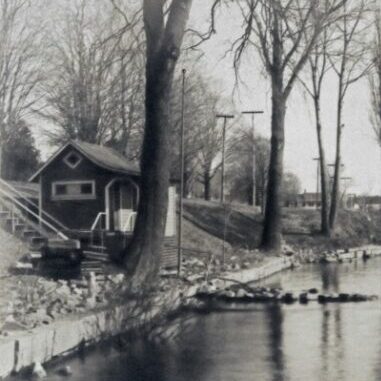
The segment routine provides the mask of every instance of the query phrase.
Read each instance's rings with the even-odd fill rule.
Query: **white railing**
[[[17,213],[14,209],[15,206],[19,215],[22,219],[22,211],[28,215],[32,216],[42,224],[46,228],[51,231],[64,240],[70,239],[63,233],[50,223],[46,221],[37,214],[27,206],[22,203],[16,198],[11,194],[6,191],[0,187],[0,194],[11,201],[10,207],[13,215]],[[5,200],[2,201],[6,204]],[[9,205],[4,205],[9,207]],[[25,219],[28,217],[24,217]],[[13,222],[13,217],[12,220]]]
[[[98,224],[102,221],[102,217],[106,217],[106,212],[99,212],[97,216],[94,221],[94,222],[91,227],[91,231],[97,230],[96,229]],[[101,224],[101,228],[98,230],[103,230],[102,227],[102,222]]]
[[[125,232],[129,231],[133,231],[134,229],[135,224],[137,215],[137,212],[131,212],[128,217],[124,225],[122,230]]]
[[[31,206],[31,207],[38,208],[39,210],[39,205],[32,201],[28,198],[26,197],[13,186],[11,185],[7,182],[1,179],[0,180],[0,190],[2,185],[8,188],[12,193],[13,194],[17,195],[17,198],[21,199]],[[41,214],[44,219],[48,219],[61,229],[64,230],[71,230],[55,218],[45,211],[41,209]],[[40,191],[41,193],[41,188]]]

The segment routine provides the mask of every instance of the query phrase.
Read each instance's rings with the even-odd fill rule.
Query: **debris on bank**
[[[223,288],[221,281],[217,280],[210,284],[201,286],[196,293],[195,298],[206,303],[206,306],[210,307],[209,302],[220,301],[228,303],[275,303],[292,304],[298,302],[301,304],[306,304],[310,302],[317,302],[321,304],[330,303],[362,302],[379,300],[377,295],[368,295],[356,293],[321,293],[315,288],[298,292],[290,291],[286,291],[280,288],[252,287],[248,285],[234,285]]]

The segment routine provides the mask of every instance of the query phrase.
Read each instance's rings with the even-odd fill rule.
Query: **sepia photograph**
[[[0,381],[381,381],[381,0],[0,0]]]

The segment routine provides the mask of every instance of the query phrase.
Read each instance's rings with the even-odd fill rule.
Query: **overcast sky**
[[[231,55],[223,58],[231,43],[241,31],[241,19],[233,4],[229,9],[219,11],[216,24],[217,33],[200,47],[204,55],[198,62],[199,69],[211,82],[217,91],[227,97],[233,97],[235,109],[220,110],[228,112],[256,109],[264,110],[264,114],[257,116],[255,121],[257,133],[268,137],[270,136],[271,96],[268,79],[264,77],[259,56],[253,52],[243,60],[240,74],[245,85],[240,85],[233,94],[235,79]],[[381,194],[381,151],[376,142],[369,119],[369,92],[366,79],[362,79],[351,88],[346,97],[344,109],[344,120],[345,126],[342,145],[343,159],[345,166],[344,175],[354,178],[348,192]],[[317,156],[317,145],[313,111],[308,97],[300,85],[295,87],[288,104],[286,122],[285,168],[294,172],[301,178],[303,189],[310,191],[316,191],[316,163],[312,159]],[[335,150],[336,77],[332,74],[324,86],[324,101],[322,106],[324,127],[324,136],[328,162],[333,162]],[[207,30],[209,23],[209,11],[212,0],[194,0],[191,15],[190,25],[200,30]],[[47,145],[41,134],[41,127],[44,123],[37,121],[34,125],[38,143],[44,158],[52,151]],[[191,60],[193,53],[188,51],[183,53]],[[124,0],[133,2],[137,0]],[[183,68],[179,65],[179,71]]]
[[[342,150],[345,167],[343,175],[353,177],[353,182],[347,191],[359,193],[381,193],[381,150],[376,142],[369,118],[369,92],[366,78],[353,85],[349,91],[345,100],[344,117],[345,128],[343,134]],[[295,87],[287,107],[286,128],[285,164],[287,170],[295,172],[302,180],[303,188],[313,192],[316,188],[316,163],[312,159],[317,156],[317,145],[313,111],[309,99],[300,85]],[[227,10],[223,10],[218,13],[216,35],[201,47],[204,55],[200,64],[203,68],[202,72],[214,80],[219,90],[227,96],[231,95],[234,88],[235,80],[231,56],[221,59],[241,29],[241,20],[233,5]],[[233,96],[237,111],[248,109],[259,109],[264,110],[265,114],[256,117],[256,132],[269,137],[270,129],[271,105],[271,93],[269,87],[269,81],[261,74],[263,70],[258,56],[252,52],[250,57],[246,57],[241,67],[241,77],[247,86],[240,86]],[[335,128],[337,80],[333,73],[325,83],[323,108],[324,136],[328,162],[333,162],[335,151]],[[209,15],[208,11],[211,0],[194,0],[190,24],[207,30]]]

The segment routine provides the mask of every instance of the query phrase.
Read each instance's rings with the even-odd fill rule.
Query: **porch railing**
[[[123,227],[123,231],[125,232],[128,231],[132,231],[134,230],[135,222],[136,222],[137,212],[131,212],[128,217]]]
[[[26,197],[13,186],[7,182],[1,179],[0,180],[0,190],[3,186],[8,189],[8,192],[11,192],[12,195],[16,195],[17,197],[16,198],[25,202],[28,206],[29,204],[29,208],[33,208],[39,210],[40,206],[36,203],[34,202],[30,199]],[[69,228],[55,218],[44,210],[39,211],[39,213],[41,213],[41,217],[46,221],[55,226],[61,230],[69,230]],[[39,215],[39,220],[40,218],[40,214]],[[40,191],[41,193],[41,188]]]
[[[29,207],[21,202],[11,193],[7,191],[0,187],[0,200],[5,207],[11,212],[12,218],[12,225],[14,222],[14,216],[16,216],[27,221],[27,223],[42,234],[46,236],[46,232],[41,228],[43,227],[48,232],[52,232],[62,239],[66,240],[70,239],[56,227],[36,213]],[[29,218],[32,217],[39,222],[39,224],[33,223]]]
[[[105,219],[106,215],[106,212],[99,212],[94,221],[91,227],[91,231],[98,230],[105,230],[105,228],[102,228],[102,220],[103,216]],[[100,223],[100,229],[97,229],[97,228]]]

